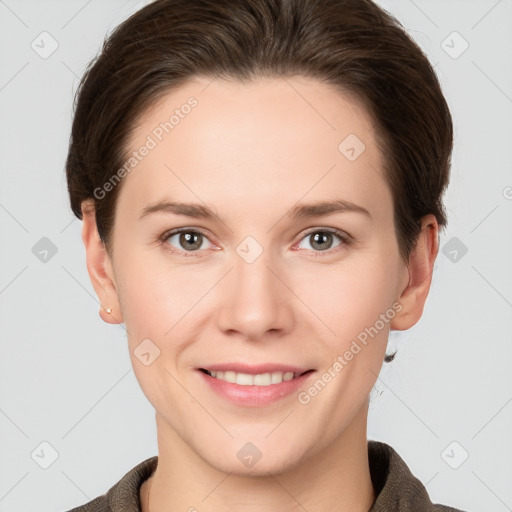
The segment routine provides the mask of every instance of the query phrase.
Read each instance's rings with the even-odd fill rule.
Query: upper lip
[[[300,375],[312,369],[308,368],[282,364],[278,363],[265,363],[257,365],[251,365],[233,362],[231,363],[222,363],[205,366],[198,368],[210,371],[233,371],[237,373],[242,373],[255,375],[276,372],[284,372],[282,373],[292,372]]]

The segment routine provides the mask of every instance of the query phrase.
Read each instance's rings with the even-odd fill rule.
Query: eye
[[[202,249],[206,249],[213,246],[207,237],[200,232],[191,229],[183,228],[182,229],[168,232],[162,236],[162,241],[177,251],[174,252],[197,252]]]
[[[208,237],[199,231],[189,228],[181,228],[179,229],[167,232],[161,237],[161,241],[171,252],[187,256],[199,256],[199,254],[193,254],[209,248],[218,249],[208,238]],[[298,248],[303,249],[312,250],[316,253],[315,256],[319,256],[323,253],[330,254],[335,251],[337,247],[349,245],[351,241],[349,236],[343,232],[336,229],[328,228],[316,228],[305,235],[297,245]],[[305,241],[308,244],[304,247]]]
[[[315,230],[308,232],[298,245],[299,248],[311,249],[317,252],[325,252],[342,245],[349,245],[349,237],[340,231],[335,229],[321,228],[322,229],[316,228]],[[302,245],[305,241],[309,247],[305,247]],[[335,242],[337,238],[338,242]]]

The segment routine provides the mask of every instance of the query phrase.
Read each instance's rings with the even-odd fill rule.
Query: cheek
[[[393,303],[394,277],[388,258],[382,256],[387,253],[381,249],[350,254],[335,263],[323,263],[304,260],[295,267],[281,268],[284,280],[292,290],[273,290],[277,293],[282,293],[286,303],[300,323],[304,322],[323,339],[330,340],[331,348],[339,352],[363,331],[372,326]],[[215,266],[202,266],[166,262],[162,248],[139,252],[120,247],[120,253],[124,256],[118,260],[116,271],[119,295],[125,323],[134,343],[147,337],[161,338],[185,315],[185,323],[189,320],[195,306],[211,289],[226,269]],[[224,284],[213,293],[220,295],[216,304],[221,303]]]
[[[332,335],[333,342],[339,349],[365,329],[373,326],[376,322],[393,304],[393,277],[390,272],[387,264],[374,261],[370,258],[360,259],[355,265],[355,257],[353,261],[340,262],[338,268],[330,268],[326,270],[316,270],[313,278],[303,278],[297,282],[296,293],[311,309],[323,330]]]
[[[125,323],[130,332],[134,332],[148,337],[150,333],[156,336],[160,336],[168,330],[175,319],[184,314],[183,310],[196,295],[194,291],[197,279],[187,276],[187,271],[181,268],[167,266],[163,263],[161,258],[157,259],[151,254],[142,254],[138,255],[133,253],[124,257],[118,264],[118,290]]]

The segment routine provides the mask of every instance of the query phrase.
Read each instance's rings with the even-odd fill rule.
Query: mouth
[[[208,370],[203,368],[199,368],[200,371],[216,379],[230,383],[245,386],[256,386],[267,387],[296,379],[314,371],[313,369],[295,372],[291,371],[272,371],[253,374],[238,372],[230,370]]]

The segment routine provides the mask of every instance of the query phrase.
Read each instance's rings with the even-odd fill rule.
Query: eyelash
[[[340,239],[341,243],[334,248],[323,251],[313,251],[314,257],[322,257],[326,255],[330,255],[350,245],[352,242],[351,238],[344,232],[333,228],[329,228],[315,228],[305,233],[298,243],[315,233],[329,233],[335,235]],[[209,238],[202,232],[196,229],[186,228],[180,228],[175,230],[167,231],[159,238],[159,242],[169,251],[174,254],[182,255],[185,257],[201,257],[194,253],[202,252],[202,250],[190,251],[184,251],[178,250],[166,242],[170,237],[185,232],[199,234],[209,240]]]

